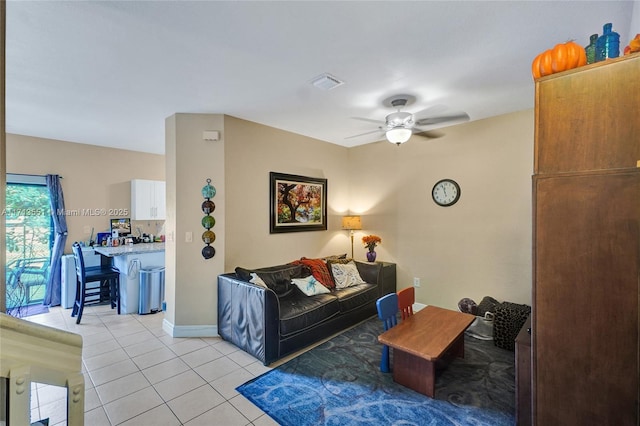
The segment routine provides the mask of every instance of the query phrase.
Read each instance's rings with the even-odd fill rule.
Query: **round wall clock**
[[[435,203],[441,206],[446,207],[451,206],[457,202],[460,198],[461,194],[461,189],[457,182],[451,179],[442,179],[435,184],[432,190],[432,197]]]

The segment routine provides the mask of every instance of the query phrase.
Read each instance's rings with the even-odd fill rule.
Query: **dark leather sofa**
[[[302,348],[356,324],[376,314],[376,300],[387,292],[395,290],[395,279],[392,287],[383,285],[382,265],[378,263],[366,263],[355,261],[360,277],[367,283],[312,296],[307,296],[298,289],[280,297],[272,290],[241,279],[237,273],[229,273],[218,276],[218,334],[225,340],[230,342],[268,365],[277,360]]]

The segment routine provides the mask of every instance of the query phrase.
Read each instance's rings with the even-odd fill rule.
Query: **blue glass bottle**
[[[619,34],[612,31],[612,23],[606,23],[603,28],[603,34],[597,39],[596,46],[596,62],[604,60],[608,58],[615,58],[619,56]]]
[[[590,64],[596,62],[596,43],[598,38],[598,34],[592,34],[590,37],[590,43],[589,45],[585,47],[585,51],[587,60],[587,64]]]

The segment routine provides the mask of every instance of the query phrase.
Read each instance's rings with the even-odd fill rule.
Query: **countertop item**
[[[126,245],[114,247],[97,246],[94,248],[95,252],[108,257],[140,254],[162,252],[165,250],[165,243],[140,243],[142,244]]]

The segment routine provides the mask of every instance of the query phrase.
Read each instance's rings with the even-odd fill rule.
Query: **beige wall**
[[[160,155],[123,150],[12,134],[8,134],[6,143],[7,173],[33,174],[37,175],[58,174],[63,177],[62,184],[66,210],[79,212],[77,216],[67,216],[68,236],[65,253],[70,253],[72,242],[89,240],[91,227],[96,232],[109,232],[109,215],[82,215],[82,210],[95,209],[117,210],[126,209],[130,214],[130,179],[141,179],[164,180],[165,174],[164,156]],[[156,232],[156,222],[138,222],[145,232]],[[129,214],[113,217],[131,217]]]
[[[384,241],[378,248],[378,260],[398,263],[398,288],[410,286],[416,276],[423,282],[416,295],[418,302],[453,308],[463,296],[480,301],[484,295],[520,303],[531,303],[531,180],[533,157],[533,109],[442,129],[446,136],[430,140],[414,139],[399,147],[383,141],[349,149],[232,117],[213,114],[177,114],[167,119],[166,156],[10,135],[7,144],[8,172],[37,174],[56,173],[64,175],[63,186],[68,209],[130,207],[129,181],[134,178],[157,179],[167,181],[166,324],[177,335],[210,335],[217,321],[216,276],[237,266],[258,267],[287,262],[299,258],[351,252],[348,233],[340,229],[340,217],[348,212],[363,215],[363,231],[356,231],[355,257],[364,261],[365,251],[360,242],[361,236],[375,232]],[[328,178],[328,231],[269,234],[269,171]],[[202,259],[201,190],[209,177],[217,189],[215,218],[216,256],[209,260]],[[433,183],[445,177],[455,179],[462,187],[462,198],[450,208],[437,207],[430,198]],[[108,227],[106,218],[70,218],[70,240],[85,238],[83,226]],[[202,140],[203,130],[220,130],[223,138],[216,143]],[[193,234],[193,243],[185,242],[187,231]]]
[[[232,117],[225,116],[226,137],[225,141],[227,212],[227,232],[225,266],[225,271],[233,271],[236,266],[257,267],[286,263],[304,256],[311,257],[350,252],[350,244],[346,231],[341,231],[341,217],[348,208],[349,169],[347,148]],[[327,200],[328,232],[320,231],[270,234],[269,217],[269,175],[271,171],[327,179]]]
[[[166,278],[165,297],[167,304],[164,327],[171,335],[178,337],[215,335],[217,319],[217,299],[216,276],[224,272],[225,214],[225,181],[225,132],[223,116],[216,114],[175,114],[165,120],[166,136],[167,210],[165,254]],[[201,235],[205,230],[201,223],[204,214],[200,208],[204,200],[201,191],[208,178],[217,191],[212,201],[217,205],[212,215],[217,220],[212,230],[217,236],[213,245],[217,254],[211,259],[204,259],[201,253],[204,246]],[[207,130],[219,130],[222,136],[221,141],[204,141],[202,133]],[[187,233],[192,234],[192,242],[187,241]]]
[[[462,297],[469,297],[478,302],[486,295],[518,303],[531,304],[531,181],[533,158],[533,110],[528,110],[442,129],[444,137],[428,140],[414,138],[399,148],[385,141],[350,149],[351,199],[352,208],[363,215],[363,231],[357,233],[356,238],[367,233],[376,233],[384,241],[378,248],[378,259],[398,262],[398,288],[412,286],[414,276],[421,279],[421,287],[415,290],[417,302],[455,308]],[[452,178],[460,184],[462,195],[457,204],[448,208],[438,207],[431,199],[431,188],[442,178]]]
[[[228,116],[213,114],[175,114],[166,120],[167,203],[166,284],[167,310],[164,329],[174,336],[209,335],[216,331],[214,326],[217,322],[217,275],[232,270],[237,266],[257,267],[292,261],[301,257],[348,252],[347,232],[340,231],[340,218],[347,207],[348,187],[348,161],[346,148]],[[329,179],[328,198],[329,231],[269,234],[269,171],[325,178]],[[200,206],[204,200],[200,191],[209,177],[218,191],[213,200],[217,207],[212,215],[217,220],[213,230],[216,234],[214,258],[206,260],[202,257],[201,222],[203,215]],[[202,140],[204,130],[221,130],[221,140],[214,142]],[[186,242],[187,233],[193,234],[193,242]]]

